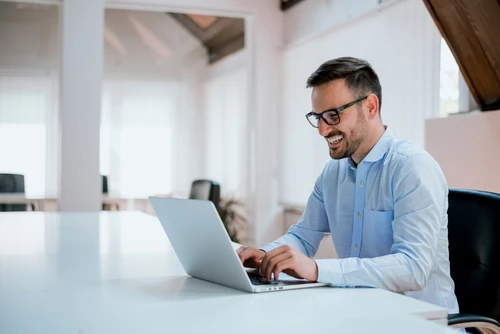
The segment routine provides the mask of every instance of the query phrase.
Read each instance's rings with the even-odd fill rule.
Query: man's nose
[[[318,125],[318,129],[319,133],[322,137],[326,137],[331,131],[332,126],[328,125],[323,119],[320,119]]]

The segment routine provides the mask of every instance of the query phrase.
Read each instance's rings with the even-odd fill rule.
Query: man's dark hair
[[[358,98],[369,93],[375,94],[379,100],[379,112],[380,112],[382,101],[382,91],[378,76],[369,63],[362,59],[351,57],[342,57],[324,62],[307,80],[307,88],[319,86],[338,79],[344,79],[346,85]]]

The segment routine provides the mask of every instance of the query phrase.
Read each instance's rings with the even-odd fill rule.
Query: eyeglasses
[[[327,124],[332,126],[340,123],[340,113],[346,109],[367,98],[369,96],[365,96],[338,108],[334,109],[330,109],[320,113],[309,112],[309,113],[305,115],[310,124],[317,129],[319,127],[319,123],[321,119]]]

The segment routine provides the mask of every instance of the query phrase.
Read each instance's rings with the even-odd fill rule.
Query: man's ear
[[[368,110],[368,119],[371,120],[378,116],[379,114],[379,101],[378,97],[374,94],[369,94],[367,98],[366,99],[365,105]]]

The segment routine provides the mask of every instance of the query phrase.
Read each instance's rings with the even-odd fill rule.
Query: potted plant
[[[222,197],[217,207],[217,210],[230,238],[233,242],[242,243],[247,221],[245,213],[245,206],[243,202],[231,197]]]

